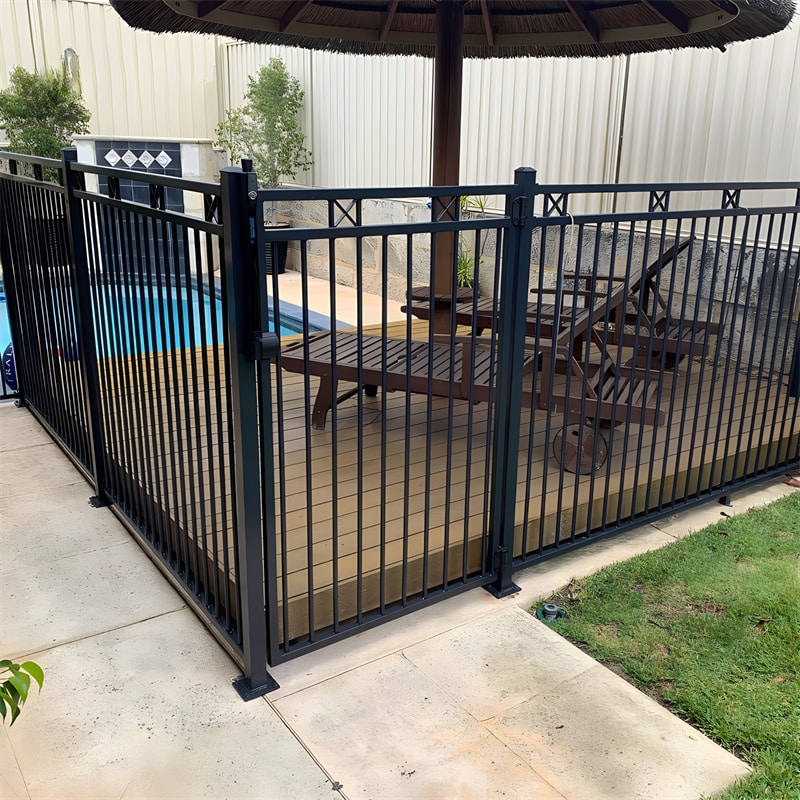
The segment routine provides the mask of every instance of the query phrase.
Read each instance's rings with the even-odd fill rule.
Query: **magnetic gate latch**
[[[280,352],[280,338],[276,333],[270,332],[257,334],[254,343],[254,355],[256,360],[275,360],[278,356]]]
[[[523,196],[514,198],[512,205],[512,211],[511,216],[512,224],[518,227],[522,227],[525,223],[527,218],[526,210],[527,202],[527,198]]]

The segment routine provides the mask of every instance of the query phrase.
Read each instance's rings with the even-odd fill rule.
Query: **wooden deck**
[[[360,425],[357,397],[344,402],[329,416],[326,430],[311,430],[311,414],[319,378],[311,376],[307,393],[304,376],[283,372],[273,387],[278,596],[282,611],[280,636],[286,619],[291,639],[307,635],[311,613],[315,631],[355,616],[359,602],[363,613],[480,572],[488,523],[487,477],[490,466],[488,404],[395,391],[363,400]],[[547,412],[529,407],[522,411],[515,530],[515,556],[531,553],[608,522],[629,520],[720,482],[747,474],[796,453],[800,444],[799,423],[780,425],[787,400],[784,377],[739,374],[724,386],[708,364],[700,380],[700,363],[693,363],[688,385],[683,364],[661,396],[667,422],[657,427],[631,425],[625,442],[623,427],[608,431],[610,458],[600,470],[587,476],[561,471],[552,454],[552,440],[564,417]],[[196,536],[195,529],[209,531],[224,524],[219,512],[223,497],[230,508],[229,487],[216,468],[211,482],[206,448],[185,449],[178,460],[178,471],[206,481],[206,496],[193,495],[194,511],[174,508],[167,513],[176,529],[185,530],[198,558],[212,559],[209,534]],[[177,382],[161,400],[165,408],[188,388],[197,391],[201,410],[224,376],[208,373],[189,388]],[[157,438],[146,425],[133,433],[155,450]],[[234,559],[232,530],[219,531],[229,559]],[[161,475],[161,494],[171,488],[153,454],[153,472]],[[204,414],[199,414],[192,434],[206,434]],[[216,514],[212,514],[208,488],[214,486]],[[424,335],[423,323],[416,322],[415,335]]]

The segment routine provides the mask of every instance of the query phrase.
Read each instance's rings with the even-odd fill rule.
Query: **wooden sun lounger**
[[[324,429],[328,412],[333,404],[353,395],[359,387],[338,397],[334,377],[339,381],[361,384],[368,395],[374,395],[379,386],[385,391],[401,390],[424,394],[430,392],[435,396],[453,397],[461,400],[488,401],[498,355],[492,353],[489,340],[473,342],[470,337],[457,337],[453,346],[441,343],[441,336],[431,344],[426,341],[411,341],[340,331],[316,333],[285,348],[281,354],[281,366],[289,371],[319,376],[320,382],[312,414],[312,426],[316,429]],[[527,358],[526,365],[531,365],[533,356]]]
[[[668,304],[661,290],[661,272],[693,241],[687,238],[668,250],[630,283],[624,316],[620,307],[615,309],[611,320],[613,331],[610,342],[625,347],[632,347],[647,358],[657,357],[664,353],[670,354],[677,361],[688,355],[703,355],[706,351],[709,336],[718,334],[720,325],[711,320],[677,319],[668,313]],[[635,327],[635,331],[626,330],[626,326]]]
[[[598,327],[622,315],[624,304],[631,293],[630,286],[627,291],[621,278],[600,278],[600,287],[590,285],[591,276],[566,275],[581,285],[563,291],[567,297],[577,294],[587,300],[594,299],[592,307],[565,305],[557,316],[553,303],[528,303],[526,319],[526,334],[530,348],[537,335],[541,362],[541,374],[537,396],[537,407],[547,410],[566,411],[568,422],[586,418],[617,424],[630,418],[632,423],[654,425],[663,421],[665,415],[651,404],[658,388],[653,373],[635,365],[618,365],[616,354],[607,348],[611,342]],[[457,297],[453,312],[457,324],[472,326],[479,332],[496,326],[497,303],[491,298]],[[408,307],[415,316],[430,320],[431,309],[452,304],[452,297],[423,298],[423,287],[411,291]],[[646,271],[648,275],[673,257],[674,247]],[[547,289],[544,294],[555,294],[555,289]]]
[[[667,316],[666,309],[667,304],[658,288],[659,278],[665,267],[691,243],[691,239],[685,239],[667,250],[629,283],[627,293],[623,293],[625,278],[601,276],[592,284],[592,276],[570,273],[563,277],[576,282],[576,287],[562,290],[565,297],[581,296],[585,303],[593,301],[592,325],[609,322],[609,344],[636,347],[640,354],[657,355],[665,351],[682,357],[689,354],[694,341],[694,354],[701,354],[704,350],[708,335],[718,333],[719,325],[710,321],[676,320]],[[454,312],[456,324],[477,328],[477,333],[492,329],[496,323],[497,301],[489,297],[474,299],[472,290],[457,289]],[[553,336],[553,324],[556,317],[555,303],[534,302],[527,305],[526,336],[532,338],[538,334],[541,339]],[[410,290],[408,303],[401,311],[410,310],[415,317],[427,320],[431,318],[431,309],[440,310],[453,304],[451,295],[436,295],[431,299],[429,287],[421,286]],[[563,304],[558,316],[560,333],[569,329],[575,316],[574,354],[579,357],[587,329],[583,324],[587,308]],[[546,288],[540,293],[544,296],[557,294],[555,288]],[[638,325],[638,334],[624,330],[626,325]],[[540,290],[534,289],[531,294],[538,294]]]

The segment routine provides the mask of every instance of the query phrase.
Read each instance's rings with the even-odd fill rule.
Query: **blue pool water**
[[[100,310],[95,309],[95,328],[99,357],[159,351],[164,349],[219,344],[223,335],[222,300],[184,288],[159,290],[134,287],[109,288],[101,293],[103,304]],[[281,303],[279,332],[281,336],[302,333],[301,309]],[[11,341],[5,295],[0,293],[0,355]],[[75,342],[59,343],[62,357],[76,358]],[[270,308],[270,331],[274,326],[272,308]],[[311,325],[309,330],[320,330],[319,326]]]
[[[11,341],[10,328],[8,318],[6,298],[4,294],[0,294],[0,353],[2,353]]]

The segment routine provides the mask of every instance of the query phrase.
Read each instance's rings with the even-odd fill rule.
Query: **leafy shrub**
[[[305,147],[305,135],[300,128],[298,114],[303,106],[304,94],[297,79],[290,75],[281,59],[273,58],[268,65],[261,68],[256,78],[250,77],[244,105],[228,111],[225,118],[216,128],[217,145],[228,149],[234,161],[244,157],[251,158],[261,186],[273,188],[279,186],[282,175],[293,179],[298,172],[308,169],[312,165],[311,154]]]
[[[50,158],[61,159],[61,148],[70,146],[75,135],[89,133],[88,122],[91,116],[80,97],[71,87],[64,64],[61,69],[43,73],[32,73],[18,66],[11,71],[9,87],[0,92],[0,127],[5,128],[11,152]]]

